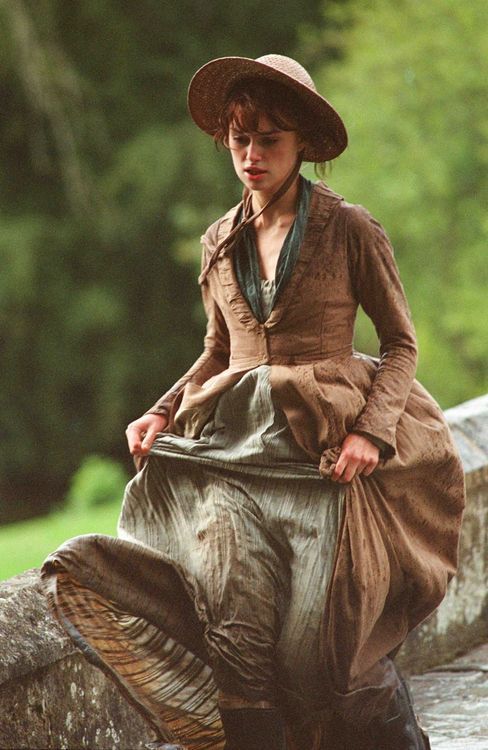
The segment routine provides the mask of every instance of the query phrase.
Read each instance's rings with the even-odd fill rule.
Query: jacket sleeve
[[[186,373],[146,412],[165,415],[169,420],[175,412],[185,385],[190,382],[201,385],[214,375],[218,374],[228,367],[230,352],[230,345],[228,329],[222,314],[210,291],[208,282],[204,281],[201,287],[203,303],[207,318],[207,325],[203,352]]]
[[[391,245],[381,225],[361,206],[353,206],[348,209],[347,228],[348,254],[351,277],[356,298],[375,326],[380,345],[380,357],[377,370],[364,408],[353,427],[353,431],[371,437],[373,442],[382,447],[382,454],[386,459],[396,453],[396,425],[403,411],[414,380],[417,362],[417,347],[415,333],[408,306]]]

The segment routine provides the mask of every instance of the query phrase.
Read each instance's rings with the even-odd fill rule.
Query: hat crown
[[[256,58],[256,62],[266,65],[294,79],[301,84],[306,86],[316,92],[315,84],[305,68],[292,58],[286,56],[275,54],[270,54]]]

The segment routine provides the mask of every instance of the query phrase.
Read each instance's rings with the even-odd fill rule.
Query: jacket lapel
[[[245,298],[242,293],[235,273],[232,253],[224,253],[217,261],[215,265],[226,301],[240,322],[250,329],[255,329],[261,325],[254,316]],[[225,215],[219,226],[217,234],[217,243],[220,243],[229,233],[233,228],[241,206],[243,204],[239,204]]]
[[[322,183],[314,185],[304,237],[298,258],[289,281],[284,288],[277,301],[268,319],[265,324],[268,329],[275,326],[281,319],[284,313],[294,298],[298,286],[315,252],[328,221],[332,209],[342,200],[341,196],[335,193]]]
[[[327,223],[332,210],[343,198],[331,190],[325,184],[320,182],[314,186],[311,198],[310,207],[304,237],[298,258],[289,281],[284,288],[274,308],[265,324],[268,329],[275,326],[281,319],[286,309],[294,298],[296,290],[311,259],[314,254]],[[213,273],[217,272],[227,302],[240,322],[250,329],[254,329],[260,327],[240,289],[234,269],[232,255],[225,254],[216,262]],[[233,228],[241,203],[228,212],[223,218],[218,227],[216,238],[216,243],[221,242]]]

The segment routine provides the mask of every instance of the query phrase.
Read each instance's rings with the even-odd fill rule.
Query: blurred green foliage
[[[330,184],[350,201],[362,203],[384,224],[393,242],[418,333],[420,352],[418,376],[445,408],[488,391],[488,343],[487,322],[488,278],[487,248],[488,240],[488,3],[478,0],[463,5],[451,0],[431,0],[427,4],[410,0],[357,0],[346,7],[334,6],[334,22],[342,24],[345,56],[341,63],[325,66],[317,78],[320,89],[330,97],[347,122],[351,145],[333,168]],[[370,330],[362,320],[357,336],[364,349],[374,347]]]
[[[97,455],[88,455],[83,461],[71,479],[66,498],[69,507],[82,510],[122,500],[124,492],[129,476],[120,463],[112,459]]]
[[[151,405],[185,370],[201,349],[203,318],[192,260],[199,255],[199,234],[240,195],[225,154],[217,154],[211,140],[196,130],[186,113],[186,90],[193,71],[211,58],[231,53],[256,57],[265,51],[292,52],[300,23],[318,24],[321,18],[321,0],[287,0],[286,10],[270,0],[248,0],[243,4],[187,0],[177,2],[96,0],[73,3],[62,0],[9,0],[0,4],[0,96],[4,115],[0,121],[0,330],[2,367],[0,373],[0,522],[43,512],[64,496],[68,480],[85,454],[94,453],[123,458],[130,465],[125,446],[124,426]]]
[[[210,139],[197,131],[186,114],[186,89],[192,73],[210,58],[230,54],[254,57],[271,51],[298,56],[314,74],[320,88],[344,116],[351,135],[349,151],[334,164],[329,183],[350,200],[364,203],[384,224],[395,245],[421,343],[420,377],[445,407],[487,390],[487,337],[483,329],[486,288],[486,174],[488,118],[486,88],[486,4],[480,0],[464,5],[448,0],[432,0],[427,4],[406,0],[286,0],[285,5],[265,0],[248,0],[240,4],[191,0],[177,2],[101,0],[68,3],[63,0],[11,0],[0,4],[0,95],[5,115],[0,121],[0,341],[2,366],[0,372],[0,521],[32,515],[55,505],[84,454],[98,453],[127,461],[124,426],[152,404],[200,352],[203,321],[195,275],[201,231],[237,199],[240,191],[225,153],[217,153]],[[363,321],[358,328],[359,346],[375,352],[375,339]]]

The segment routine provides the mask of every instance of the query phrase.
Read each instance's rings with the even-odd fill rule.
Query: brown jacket
[[[260,324],[253,316],[238,286],[230,256],[221,256],[201,287],[208,321],[204,352],[186,375],[148,411],[169,415],[169,430],[195,436],[209,416],[219,395],[250,369],[262,364],[271,365],[271,385],[298,443],[318,462],[323,476],[330,476],[344,437],[351,431],[364,433],[383,444],[383,459],[371,477],[359,477],[347,486],[345,508],[323,627],[323,659],[338,709],[356,717],[384,707],[397,683],[386,678],[383,657],[397,649],[410,631],[440,604],[457,563],[457,548],[464,497],[463,471],[440,408],[414,378],[417,352],[415,334],[390,244],[381,226],[360,206],[350,205],[321,182],[314,187],[305,236],[293,274],[266,323]],[[355,316],[359,303],[373,321],[381,344],[379,361],[352,351]],[[203,262],[234,224],[236,207],[209,228],[203,239]]]

